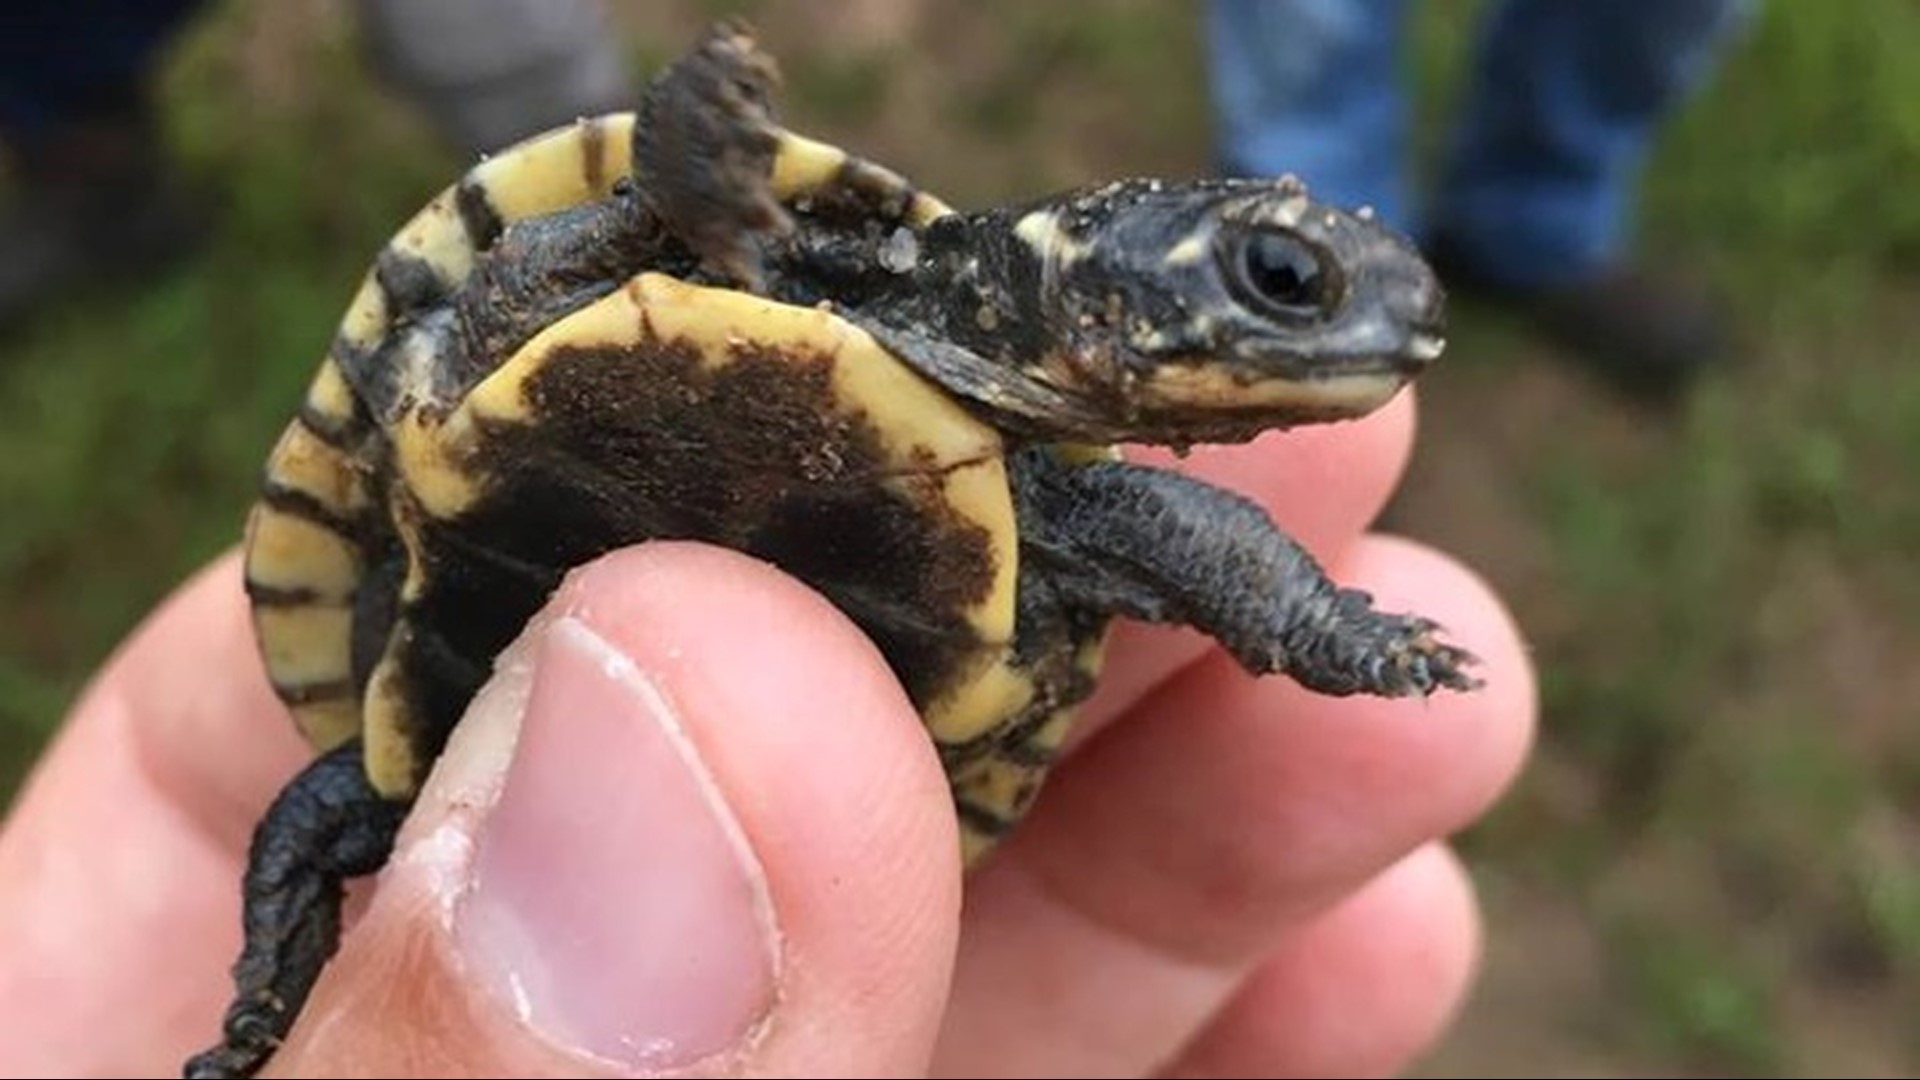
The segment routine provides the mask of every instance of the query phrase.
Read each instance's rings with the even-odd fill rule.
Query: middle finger
[[[1138,1075],[1151,1069],[1200,1028],[1284,934],[1419,845],[1460,826],[1483,810],[1516,770],[1532,729],[1533,685],[1516,630],[1491,593],[1457,563],[1405,541],[1367,539],[1335,567],[1391,607],[1415,606],[1445,623],[1482,655],[1483,690],[1419,700],[1318,697],[1283,679],[1250,679],[1217,651],[1173,677],[1062,765],[1028,822],[971,882],[951,1010],[937,1060],[938,1075]]]

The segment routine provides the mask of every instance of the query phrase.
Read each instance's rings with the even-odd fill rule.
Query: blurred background
[[[1710,277],[1731,300],[1734,361],[1662,406],[1616,392],[1503,307],[1457,303],[1449,355],[1422,384],[1422,441],[1391,525],[1453,549],[1504,590],[1536,647],[1544,689],[1543,741],[1526,777],[1493,815],[1462,838],[1490,908],[1489,962],[1467,1017],[1423,1071],[1432,1075],[1913,1075],[1920,1067],[1920,153],[1920,6],[1908,0],[1767,4],[1703,93],[1660,130],[1637,234],[1649,258]],[[167,51],[157,82],[161,129],[187,190],[204,193],[205,233],[184,258],[65,296],[0,330],[0,794],[10,794],[89,670],[180,577],[235,541],[261,459],[298,397],[371,253],[402,219],[464,166],[468,151],[372,67],[354,10],[315,0],[209,3]],[[782,109],[789,124],[862,150],[962,205],[1015,197],[1122,173],[1207,173],[1215,162],[1202,8],[1172,0],[905,0],[628,3],[610,13],[635,75],[654,71],[718,13],[750,14],[788,75]],[[1433,0],[1413,5],[1407,56],[1417,142],[1431,147],[1458,100],[1478,3]]]

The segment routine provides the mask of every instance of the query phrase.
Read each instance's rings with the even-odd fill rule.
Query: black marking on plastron
[[[1057,662],[1044,662],[1021,670],[1034,684],[1033,698],[1019,714],[1007,717],[1004,722],[963,740],[953,741],[936,741],[936,748],[943,765],[950,770],[972,762],[992,758],[1030,766],[1049,766],[1056,757],[1055,750],[1033,742],[1034,736],[1049,723],[1061,709],[1077,704],[1090,693],[1091,680],[1072,678],[1062,671],[1068,664]],[[1069,646],[1060,655],[1056,660],[1072,655]]]
[[[434,561],[442,564],[456,559],[463,564],[486,567],[490,577],[495,573],[518,579],[526,585],[542,588],[550,587],[556,572],[554,564],[529,560],[477,541],[467,529],[456,525],[451,527],[428,521],[421,524],[429,545],[443,556]]]
[[[434,613],[436,585],[429,585],[428,595],[403,610],[395,629],[394,680],[385,686],[395,698],[390,711],[417,767],[413,781],[417,786],[442,751],[449,736],[490,673],[494,657],[517,635],[541,601],[536,597],[509,595],[498,597],[490,609],[470,604],[463,613],[470,620],[464,623]]]
[[[1058,758],[1058,748],[1039,743],[1031,737],[1033,733],[1029,732],[1024,739],[1011,739],[1002,746],[995,755],[999,760],[1015,765],[1038,769],[1049,768]],[[1054,715],[1050,713],[1045,716],[1050,723]]]
[[[378,547],[368,551],[365,557],[366,569],[354,597],[354,614],[350,639],[350,668],[356,686],[364,687],[385,652],[400,606],[399,594],[408,570],[407,557],[397,537],[387,534],[378,538]]]
[[[308,586],[273,586],[247,579],[244,583],[245,592],[252,604],[259,607],[279,608],[306,607],[329,602],[315,588]]]
[[[1001,744],[997,747],[993,756],[1011,764],[1039,768],[1050,766],[1057,758],[1058,748],[1042,744],[1036,740],[1037,734],[1054,720],[1062,706],[1049,702],[1046,707],[1030,707],[1027,713],[1003,732]]]
[[[356,541],[364,530],[361,518],[347,516],[324,504],[307,492],[286,486],[269,479],[261,488],[260,501],[273,510],[306,520],[329,530],[350,541]]]
[[[444,300],[450,294],[451,288],[434,267],[421,257],[390,247],[381,251],[375,262],[375,279],[387,298],[390,321],[395,325]]]
[[[491,657],[476,657],[465,652],[434,627],[414,625],[410,618],[404,658],[409,671],[416,676],[426,678],[447,686],[461,688],[468,694],[477,689],[489,674]]]
[[[444,528],[459,532],[470,545],[502,553],[521,563],[564,568],[647,538],[701,539],[758,555],[807,581],[850,615],[875,640],[918,703],[926,704],[970,670],[981,644],[966,616],[989,594],[996,581],[991,536],[946,505],[939,470],[928,462],[924,476],[889,454],[862,404],[839,399],[831,376],[836,357],[805,344],[741,343],[728,363],[709,368],[693,343],[648,337],[631,346],[557,347],[526,381],[525,394],[536,421],[485,428],[473,468],[490,479],[487,498]]]
[[[377,345],[365,346],[353,342],[343,333],[336,332],[330,347],[330,355],[342,375],[361,397],[365,398],[367,394],[367,384],[378,353]]]
[[[455,206],[472,248],[477,252],[489,250],[496,242],[505,228],[502,216],[492,203],[483,185],[469,175],[460,181],[455,190]]]
[[[288,705],[300,706],[325,701],[349,698],[356,693],[356,686],[351,678],[343,677],[304,683],[273,683],[273,688],[277,696]]]
[[[976,832],[991,838],[997,838],[1005,835],[1015,827],[1016,822],[968,801],[956,798],[954,803],[958,818],[966,826]]]
[[[357,415],[343,422],[335,420],[321,413],[309,402],[303,401],[295,415],[295,421],[318,441],[337,450],[348,451],[352,449],[352,437]],[[358,402],[356,398],[355,407],[357,414]]]

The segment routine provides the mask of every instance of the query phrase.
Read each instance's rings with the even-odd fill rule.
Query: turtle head
[[[1029,338],[1039,346],[1017,362],[1023,372],[1073,404],[1072,413],[1098,437],[1180,444],[1247,439],[1265,429],[1364,415],[1383,404],[1439,355],[1443,347],[1444,293],[1433,273],[1411,244],[1364,212],[1350,213],[1312,200],[1300,181],[1283,178],[1269,181],[1124,181],[1027,207],[1008,220],[1010,248],[1031,258],[1032,322],[1047,329]]]

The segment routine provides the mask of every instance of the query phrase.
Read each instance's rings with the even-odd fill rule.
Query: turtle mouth
[[[1305,377],[1281,375],[1253,375],[1220,365],[1166,366],[1156,370],[1144,381],[1143,396],[1159,408],[1193,412],[1212,411],[1242,413],[1252,412],[1325,416],[1358,416],[1374,410],[1391,398],[1407,381],[1408,372],[1397,362],[1384,361],[1313,373]]]

